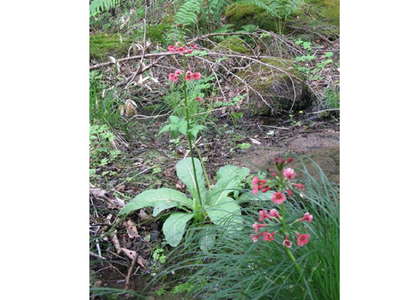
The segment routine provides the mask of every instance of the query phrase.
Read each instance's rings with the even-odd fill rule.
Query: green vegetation
[[[292,299],[339,300],[339,203],[338,186],[330,181],[316,164],[302,156],[289,168],[293,159],[286,155],[295,141],[302,144],[309,133],[336,130],[340,104],[339,83],[338,0],[255,0],[235,1],[219,0],[143,1],[91,0],[90,5],[90,89],[89,93],[90,125],[90,214],[91,296],[106,299],[157,297],[179,299]],[[261,164],[252,156],[270,158]]]
[[[129,38],[120,34],[97,33],[90,35],[90,57],[94,59],[102,60],[106,60],[110,56],[121,57],[126,55],[131,44],[132,40]]]

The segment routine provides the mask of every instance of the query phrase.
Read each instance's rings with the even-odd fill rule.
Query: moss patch
[[[302,76],[296,71],[292,60],[275,57],[261,59],[263,62],[273,67],[259,64],[255,64],[246,70],[238,73],[237,75],[253,87],[268,102],[272,109],[268,107],[265,103],[254,91],[250,91],[250,95],[251,103],[249,103],[249,110],[256,114],[268,115],[272,113],[277,114],[289,111],[291,109],[304,109],[312,104],[311,94],[303,82]],[[275,69],[274,66],[282,70],[282,71]],[[238,80],[237,84],[241,84]]]
[[[243,26],[249,24],[253,24],[258,26],[263,29],[278,32],[278,19],[270,15],[263,9],[257,6],[251,4],[237,3],[233,3],[227,7],[225,11],[225,15],[227,19],[227,22],[232,24],[238,29]],[[282,30],[285,31],[285,29]]]
[[[119,34],[113,34],[100,33],[96,34],[90,35],[90,58],[101,60],[106,60],[108,56],[112,56],[117,58],[125,56],[132,42],[132,38],[125,37]]]
[[[244,54],[250,54],[250,51],[243,40],[236,36],[235,36],[230,37],[225,39],[216,46],[213,50],[216,51],[226,51],[228,50]]]

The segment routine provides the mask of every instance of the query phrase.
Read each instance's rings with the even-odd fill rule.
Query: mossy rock
[[[258,93],[262,95],[271,108],[254,91],[250,90],[250,97],[249,110],[255,114],[266,115],[287,113],[292,110],[303,110],[312,105],[313,99],[312,94],[304,83],[302,75],[295,69],[293,61],[288,59],[277,58],[265,58],[260,61],[272,67],[260,64],[255,64],[246,70],[236,74],[247,83],[253,87]],[[236,84],[241,84],[238,79]]]
[[[233,3],[227,7],[224,14],[227,18],[227,22],[233,24],[236,29],[240,29],[243,25],[253,24],[258,26],[263,29],[271,31],[278,32],[279,31],[278,24],[278,18],[272,16],[267,13],[264,9],[252,4],[238,3]],[[286,32],[285,28],[282,28],[282,33]]]
[[[221,42],[216,45],[213,49],[215,51],[231,51],[240,53],[245,54],[250,54],[251,52],[244,41],[243,40],[236,36],[232,36],[225,39]]]
[[[90,58],[98,60],[106,60],[108,56],[112,56],[116,58],[122,57],[126,55],[131,44],[134,39],[118,34],[97,33],[90,35]]]

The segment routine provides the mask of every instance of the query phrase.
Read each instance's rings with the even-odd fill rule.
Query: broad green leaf
[[[250,173],[248,168],[237,167],[232,165],[228,165],[219,169],[217,173],[217,182],[213,188],[209,191],[208,196],[210,206],[216,205],[225,197],[230,193],[240,188],[241,181]]]
[[[156,215],[163,210],[174,207],[184,206],[192,209],[192,201],[186,197],[186,195],[181,192],[172,189],[166,188],[161,188],[159,189],[153,189],[147,190],[143,192],[138,195],[128,203],[120,210],[119,215],[127,215],[139,209],[146,207],[155,207],[153,215]]]
[[[194,172],[192,164],[192,161],[190,157],[184,159],[179,161],[176,165],[176,170],[178,178],[186,185],[193,198],[198,198],[198,194],[196,188]],[[202,199],[204,199],[206,191],[204,180],[203,170],[200,161],[196,158],[194,158],[194,162],[196,171],[197,179]]]
[[[172,213],[167,219],[164,223],[163,226],[162,230],[166,239],[167,243],[173,247],[176,247],[180,242],[182,238],[185,231],[185,228],[188,221],[191,220],[194,215],[195,214],[179,213]]]
[[[228,197],[224,197],[215,205],[206,207],[206,211],[208,216],[214,224],[219,225],[225,225],[234,223],[241,224],[243,221],[240,215],[241,211],[240,207],[234,199]]]

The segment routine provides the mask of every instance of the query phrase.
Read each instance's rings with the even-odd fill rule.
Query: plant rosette
[[[205,183],[205,179],[202,166],[199,159],[189,157],[178,162],[176,166],[177,177],[186,185],[188,191],[192,197],[188,198],[184,193],[170,188],[150,189],[139,194],[122,208],[119,215],[123,217],[128,215],[144,207],[153,207],[153,216],[156,216],[168,209],[177,208],[178,212],[171,212],[169,216],[165,221],[162,228],[163,233],[167,242],[170,246],[175,247],[180,243],[186,230],[186,226],[191,222],[195,222],[199,223],[210,222],[216,225],[220,225],[235,224],[239,225],[243,223],[240,206],[237,202],[231,195],[241,187],[243,180],[249,175],[249,169],[245,168],[228,165],[220,168],[217,173],[216,184],[207,189]],[[209,235],[204,238],[210,240]],[[194,161],[194,167],[193,169],[192,160]]]

